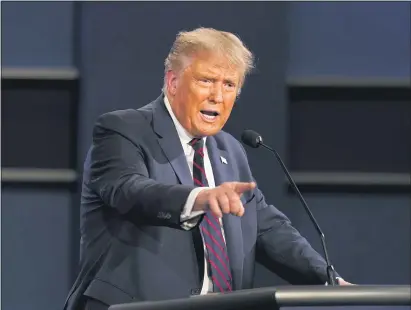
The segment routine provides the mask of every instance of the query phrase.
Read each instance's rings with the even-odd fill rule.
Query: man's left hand
[[[341,278],[338,278],[337,280],[339,284],[339,285],[343,286],[348,285],[355,285],[355,284],[348,282]]]

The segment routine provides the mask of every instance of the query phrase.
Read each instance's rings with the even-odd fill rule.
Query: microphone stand
[[[334,286],[338,285],[338,282],[336,278],[334,267],[331,265],[328,254],[325,241],[325,236],[315,218],[295,183],[279,155],[276,151],[262,142],[262,138],[258,142],[258,144],[269,150],[273,152],[281,166],[287,177],[291,186],[292,186],[298,197],[300,201],[304,207],[315,227],[320,237],[323,250],[325,256],[325,260],[327,265],[327,270],[328,284]]]

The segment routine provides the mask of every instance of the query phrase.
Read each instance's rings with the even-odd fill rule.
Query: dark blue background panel
[[[3,1],[1,4],[1,24],[2,66],[5,67],[69,67],[73,66],[73,11],[74,3],[69,1],[47,1],[43,2],[35,1],[31,2],[25,1]]]

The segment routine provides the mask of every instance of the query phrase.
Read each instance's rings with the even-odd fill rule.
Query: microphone
[[[328,284],[333,286],[338,285],[338,282],[335,275],[335,271],[333,266],[331,265],[325,241],[325,236],[315,218],[303,197],[291,176],[283,161],[281,159],[278,153],[273,149],[267,145],[263,143],[262,136],[256,132],[252,130],[244,130],[241,137],[242,142],[247,145],[253,148],[257,148],[261,146],[267,149],[273,153],[276,157],[288,179],[290,183],[297,195],[300,201],[304,207],[317,231],[320,236],[321,241],[324,254],[327,266],[327,270]]]

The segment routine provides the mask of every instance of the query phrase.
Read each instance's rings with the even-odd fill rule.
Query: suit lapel
[[[227,251],[229,256],[232,275],[235,289],[239,289],[242,287],[243,263],[244,254],[243,251],[243,241],[241,225],[241,220],[239,217],[229,214],[225,214],[223,217],[223,224],[227,247]],[[217,140],[213,137],[207,137],[207,149],[210,159],[216,186],[217,186],[225,182],[235,181],[233,168],[229,160],[228,151],[218,147]]]
[[[153,128],[159,137],[158,141],[164,153],[176,174],[182,184],[187,185],[193,185],[193,181],[191,175],[180,140],[172,119],[165,106],[163,96],[160,96],[153,104]]]

